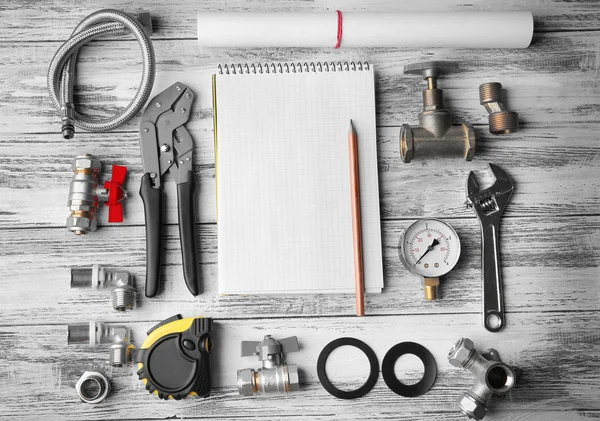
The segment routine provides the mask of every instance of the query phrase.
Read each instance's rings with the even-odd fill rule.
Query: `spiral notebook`
[[[218,278],[220,294],[354,293],[353,251],[348,143],[348,129],[351,118],[358,137],[360,189],[365,292],[370,293],[382,292],[383,279],[377,160],[374,79],[373,71],[368,63],[315,63],[271,64],[219,65],[219,72],[213,76],[213,98],[217,193],[218,235]]]

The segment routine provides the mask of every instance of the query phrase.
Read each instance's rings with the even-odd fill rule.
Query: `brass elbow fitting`
[[[480,104],[484,106],[489,113],[488,120],[490,133],[495,134],[506,134],[515,132],[519,130],[519,126],[518,113],[506,110],[503,103],[502,85],[497,82],[488,82],[479,86],[479,90]]]
[[[483,354],[479,353],[470,339],[466,338],[460,338],[449,351],[448,360],[453,366],[468,369],[474,376],[474,385],[467,391],[462,394],[458,401],[458,405],[461,411],[470,418],[478,420],[483,419],[487,412],[487,405],[490,398],[495,395],[501,397],[507,394],[515,386],[517,375],[517,370],[502,362],[497,351],[493,349],[486,350]]]
[[[453,125],[451,121],[451,114],[449,110],[445,109],[443,99],[443,90],[437,88],[437,80],[440,74],[458,71],[457,63],[440,61],[427,62],[411,64],[404,67],[404,74],[420,74],[427,82],[427,88],[423,92],[423,110],[419,115],[419,126],[415,127],[406,124],[402,125],[400,132],[400,154],[403,162],[409,163],[417,153],[422,156],[438,157],[461,156],[467,161],[472,161],[475,151],[475,133],[471,124],[465,123],[458,125]]]

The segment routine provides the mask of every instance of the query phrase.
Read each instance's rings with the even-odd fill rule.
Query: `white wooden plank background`
[[[101,5],[131,12],[149,10],[153,16],[157,74],[153,95],[178,80],[191,86],[197,95],[189,128],[195,143],[195,172],[199,187],[197,229],[204,293],[194,300],[183,285],[173,183],[167,176],[168,205],[162,294],[155,300],[140,299],[137,311],[123,316],[110,311],[107,294],[69,291],[69,267],[101,263],[131,269],[143,298],[145,244],[141,201],[138,194],[141,165],[137,133],[138,117],[114,133],[94,134],[79,132],[71,142],[61,139],[57,112],[51,108],[44,77],[52,55],[81,19],[98,8],[98,2],[61,0],[30,2],[0,1],[0,329],[0,418],[5,419],[235,419],[239,418],[332,420],[339,419],[462,420],[454,400],[472,383],[469,374],[448,365],[445,355],[456,338],[469,335],[482,348],[494,346],[509,363],[519,365],[525,374],[507,399],[492,404],[487,420],[575,420],[600,417],[600,302],[600,150],[598,112],[600,108],[600,4],[594,0],[472,1],[466,4],[453,0],[392,1],[247,1],[243,0],[191,2],[176,0],[143,3],[107,1]],[[217,263],[210,76],[218,63],[268,61],[369,60],[376,68],[379,167],[386,290],[381,295],[367,296],[368,318],[356,319],[353,315],[353,296],[218,297],[217,292]],[[532,10],[536,29],[533,45],[526,50],[292,49],[201,49],[195,42],[195,11],[200,10],[368,10],[372,11],[475,10]],[[210,398],[165,403],[149,395],[131,371],[109,369],[104,350],[66,346],[66,324],[90,319],[123,322],[131,326],[138,345],[151,325],[177,312],[215,317],[214,392]],[[327,394],[316,380],[316,357],[326,343],[345,334],[369,342],[381,360],[392,344],[408,340],[420,342],[434,353],[440,373],[430,393],[413,400],[392,394],[381,378],[370,395],[355,401],[340,401]],[[458,60],[463,71],[440,81],[456,120],[475,124],[479,142],[475,161],[419,159],[409,165],[400,163],[397,138],[400,124],[416,122],[420,105],[420,80],[402,75],[404,64],[425,59]],[[470,169],[482,170],[492,161],[508,171],[517,185],[502,225],[502,254],[508,327],[498,335],[485,332],[480,321],[480,256],[479,227],[473,213],[463,207],[465,178]],[[102,227],[88,238],[76,238],[64,228],[71,159],[81,151],[96,153],[107,164],[126,164],[130,170],[125,224]],[[142,68],[137,44],[129,38],[97,41],[82,51],[77,84],[78,99],[90,112],[108,115],[131,100]],[[458,267],[443,280],[439,302],[424,304],[419,280],[406,272],[396,257],[400,231],[421,216],[448,219],[462,238],[463,255]],[[253,360],[238,357],[240,340],[258,340],[264,333],[299,336],[302,351],[288,357],[302,369],[302,391],[286,398],[240,399],[235,386],[235,369],[257,365]],[[485,110],[478,103],[477,86],[486,81],[501,81],[507,90],[508,106],[521,114],[522,131],[498,138],[487,133]],[[90,368],[111,373],[115,392],[102,405],[79,404],[73,387],[80,374]],[[366,373],[353,354],[343,352],[331,375],[346,384]],[[403,378],[417,378],[418,365],[404,362]]]

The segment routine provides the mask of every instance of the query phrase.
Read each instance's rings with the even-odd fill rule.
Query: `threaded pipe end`
[[[111,298],[113,309],[117,311],[124,312],[130,311],[136,308],[137,293],[136,289],[130,286],[124,286],[120,287],[117,287],[111,290]]]
[[[519,126],[518,113],[510,111],[504,111],[500,112],[497,112],[489,115],[488,122],[489,120],[489,129],[490,133],[495,134],[506,134],[515,132],[519,130]]]
[[[489,82],[483,84],[479,86],[479,90],[480,104],[485,104],[491,102],[502,102],[502,87],[501,83],[495,82]]]
[[[132,365],[133,361],[133,352],[135,348],[133,345],[127,342],[121,341],[110,346],[109,351],[109,359],[111,366],[116,367],[122,367],[128,365]]]

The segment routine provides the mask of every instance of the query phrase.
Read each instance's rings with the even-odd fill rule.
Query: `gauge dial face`
[[[423,277],[434,278],[442,276],[451,270],[457,264],[460,254],[460,240],[452,227],[441,221],[434,219],[422,219],[408,227],[401,238],[400,245],[400,257],[404,267],[412,273]]]

